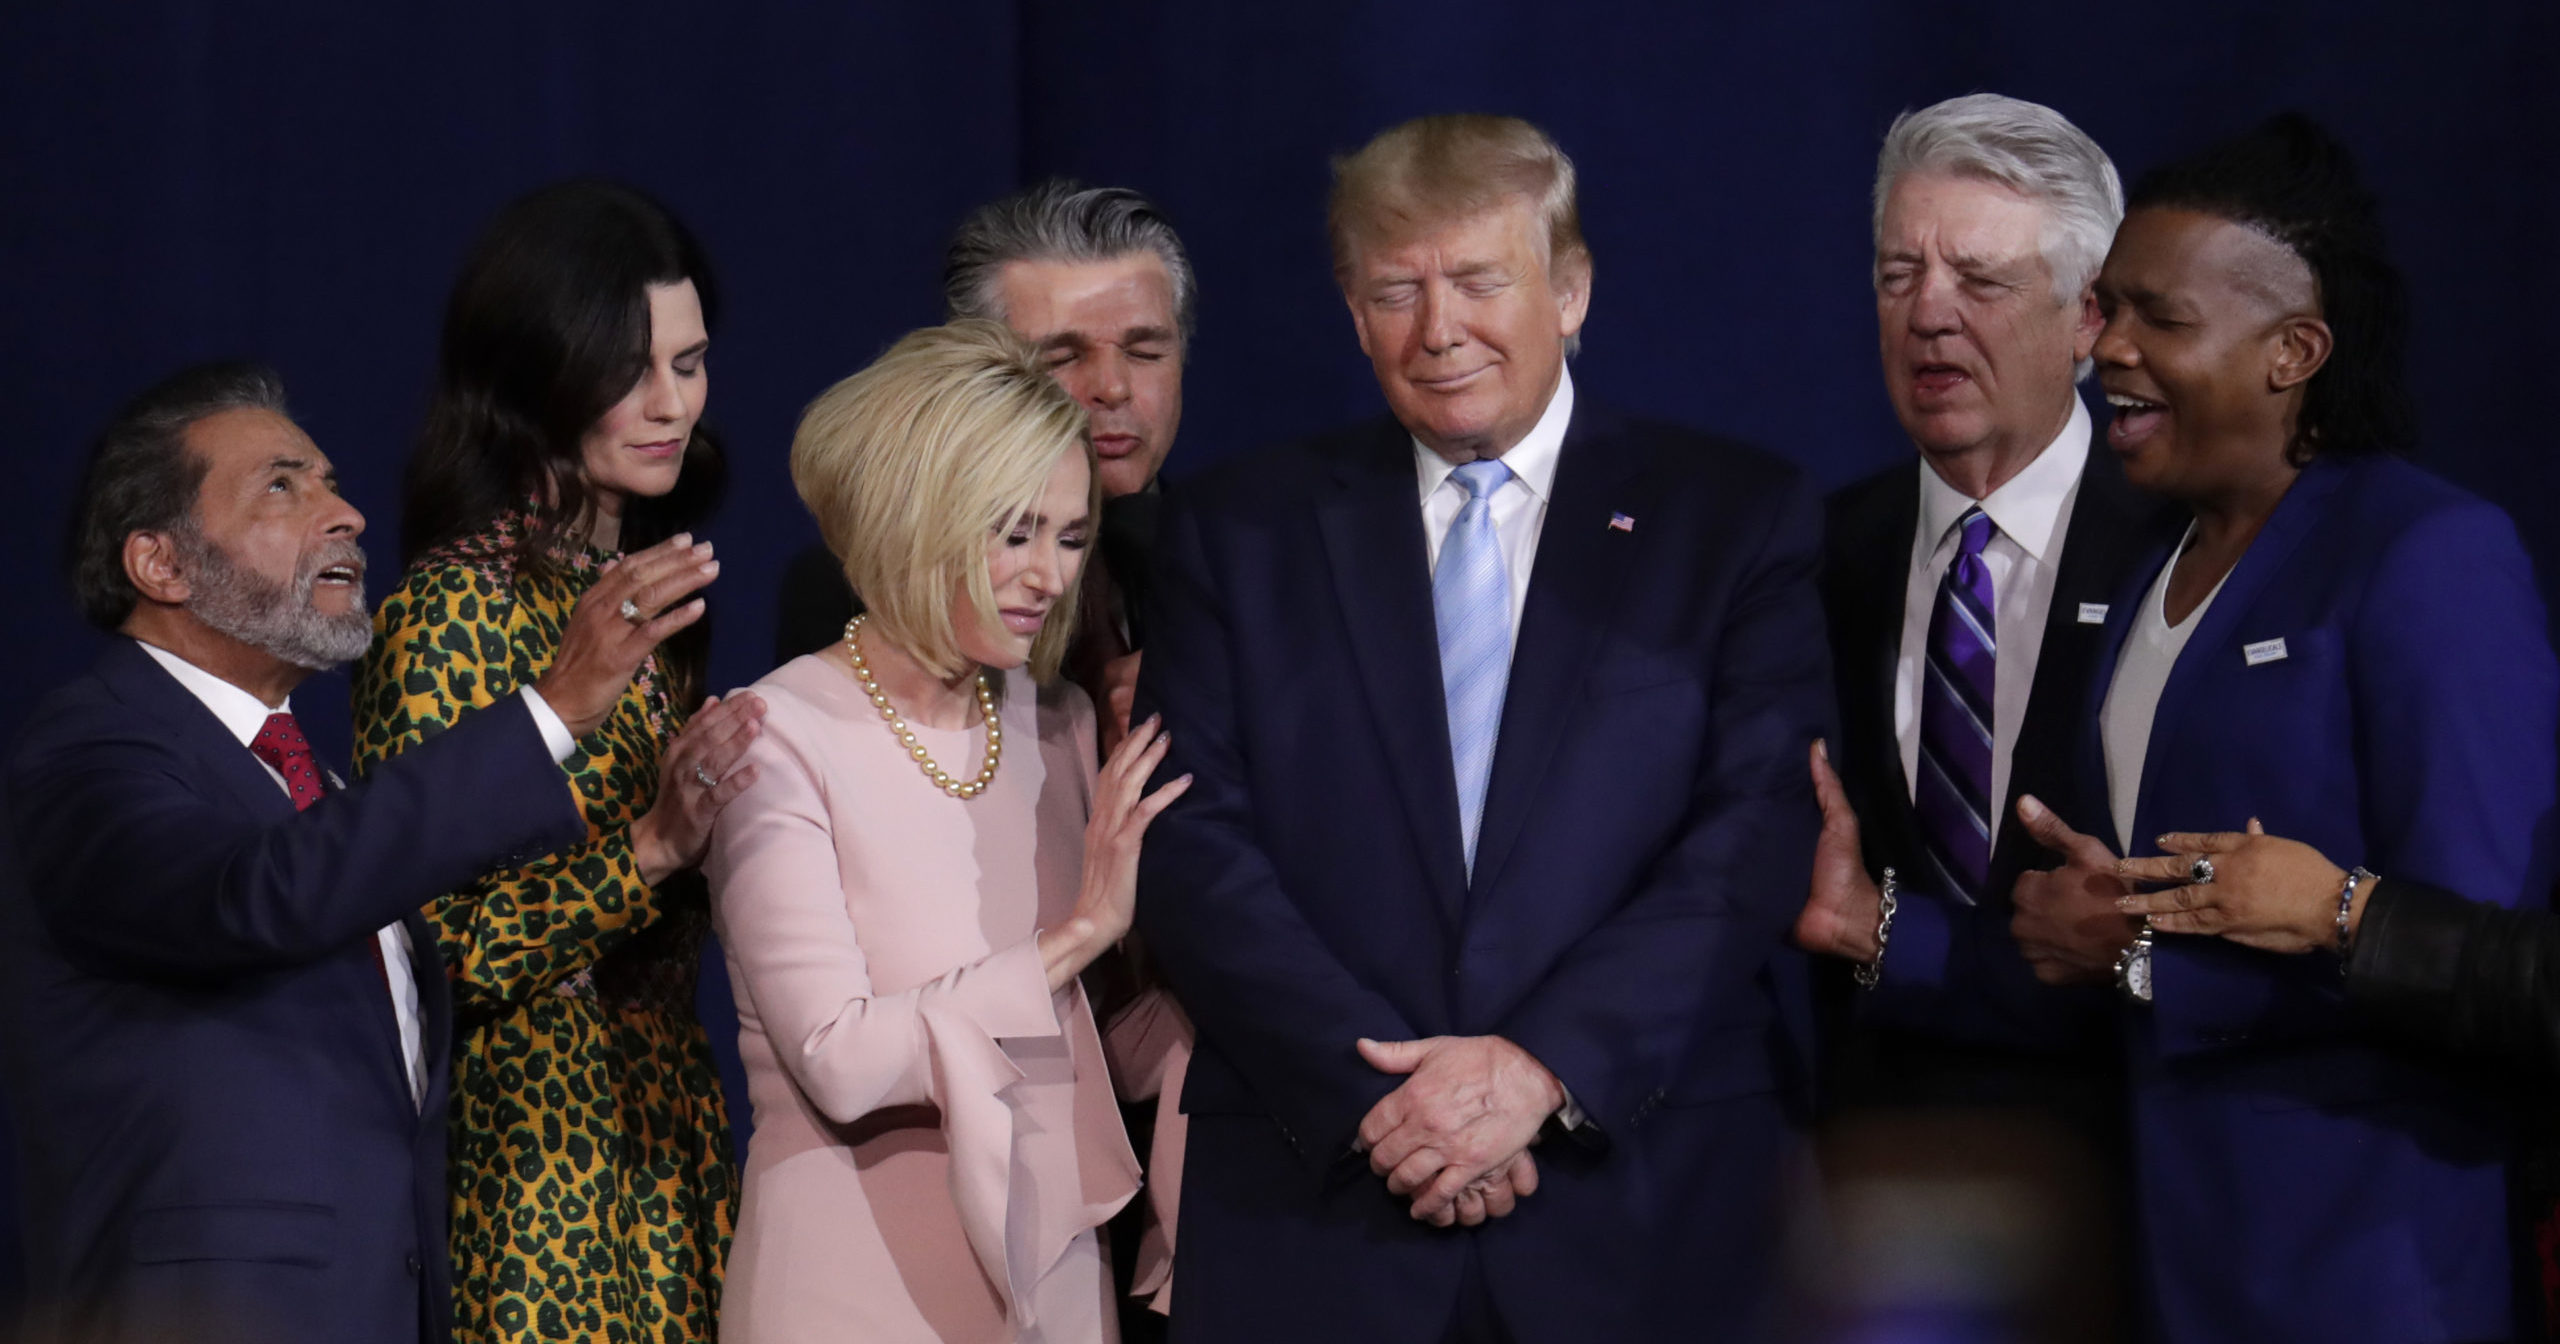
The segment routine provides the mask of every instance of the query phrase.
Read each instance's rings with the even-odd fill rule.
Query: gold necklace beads
[[[997,772],[1001,756],[1001,724],[986,675],[982,670],[976,677],[976,694],[986,733],[984,762],[972,781],[951,776],[933,758],[878,685],[867,664],[857,635],[866,618],[859,614],[847,623],[844,636],[855,678],[896,737],[930,782],[944,793],[960,799],[971,799],[989,787]]]

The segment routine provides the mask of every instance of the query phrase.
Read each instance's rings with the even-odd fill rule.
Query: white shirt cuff
[[[1555,1117],[1564,1128],[1569,1131],[1581,1128],[1587,1121],[1588,1117],[1566,1089],[1563,1103],[1555,1113]]]
[[[576,744],[565,723],[532,686],[524,686],[519,692],[526,703],[554,763],[563,761],[576,750]]]

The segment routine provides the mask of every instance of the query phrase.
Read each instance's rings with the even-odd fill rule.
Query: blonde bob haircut
[[[965,318],[908,334],[868,367],[830,387],[807,407],[794,436],[789,462],[794,485],[869,613],[868,625],[940,676],[958,676],[972,665],[958,647],[956,596],[962,592],[991,635],[1002,637],[988,566],[989,541],[1029,514],[1061,456],[1081,452],[1088,468],[1087,516],[1099,516],[1099,483],[1093,475],[1087,411],[1040,368],[1033,347],[998,321]],[[1030,673],[1039,682],[1053,679],[1074,633],[1078,584],[1060,594],[1030,651]]]
[[[1515,117],[1475,114],[1446,114],[1416,118],[1383,131],[1356,152],[1335,159],[1327,223],[1337,281],[1349,282],[1356,244],[1466,219],[1519,196],[1530,203],[1543,230],[1549,276],[1563,280],[1568,264],[1587,277],[1592,259],[1581,229],[1574,165],[1552,138],[1532,123]]]

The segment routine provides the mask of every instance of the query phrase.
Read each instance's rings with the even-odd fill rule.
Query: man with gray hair
[[[1795,931],[1802,947],[1857,964],[1856,1024],[1834,1096],[1842,1104],[2026,1108],[2063,1117],[2106,1167],[2122,1168],[2120,1101],[2106,993],[2040,987],[2026,957],[2062,954],[2081,934],[2019,916],[2013,938],[2010,887],[2040,852],[2015,815],[2021,796],[2067,801],[2079,792],[2072,765],[2108,601],[2151,537],[2158,511],[2130,489],[2111,453],[2092,451],[2091,415],[2076,391],[2103,323],[2091,288],[2124,209],[2118,173],[2100,148],[2053,109],[1996,94],[1972,94],[1899,116],[1885,136],[1874,186],[1874,279],[1885,390],[1920,457],[1843,488],[1829,500],[1824,594],[1840,699],[1840,737],[1810,761],[1825,818],[1811,896]]]
[[[445,1155],[452,1002],[422,904],[489,869],[519,865],[586,836],[562,762],[602,722],[660,641],[699,618],[712,557],[683,536],[625,558],[581,598],[542,677],[345,788],[317,760],[290,705],[297,685],[368,647],[361,514],[340,495],[331,462],[287,415],[281,383],[264,368],[229,363],[185,370],[137,397],[91,448],[73,510],[71,577],[84,616],[111,637],[92,670],[41,701],[0,773],[0,1089],[12,1110],[23,1164],[38,1337],[71,1341],[443,1342],[450,1332]]]

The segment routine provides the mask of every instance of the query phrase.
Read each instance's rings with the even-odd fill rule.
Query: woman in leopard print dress
[[[713,814],[752,777],[735,766],[762,708],[751,696],[686,717],[704,677],[704,628],[698,621],[654,653],[613,714],[563,762],[591,830],[585,845],[521,868],[497,871],[429,906],[455,1000],[450,1175],[456,1340],[675,1344],[711,1340],[738,1190],[719,1079],[691,1001],[708,914],[695,871]],[[406,749],[472,709],[531,685],[550,662],[575,601],[616,558],[682,532],[706,511],[721,476],[718,446],[700,425],[712,288],[699,245],[655,203],[618,185],[578,181],[538,191],[502,212],[469,260],[448,307],[438,393],[410,467],[404,521],[404,576],[377,613],[377,641],[359,669],[355,694],[359,768]],[[690,592],[644,598],[653,613],[691,601]]]

